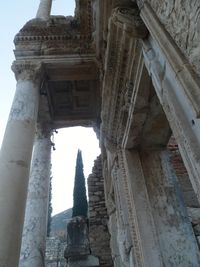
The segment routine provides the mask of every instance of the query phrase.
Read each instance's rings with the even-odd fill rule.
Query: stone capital
[[[35,81],[39,80],[42,75],[42,66],[41,62],[36,63],[24,62],[19,62],[19,64],[16,60],[12,65],[12,67],[11,68],[15,75],[17,81],[20,80],[30,80]]]
[[[53,130],[53,129],[51,124],[49,123],[38,122],[37,125],[36,133],[37,139],[49,138],[49,141],[52,134]]]
[[[139,12],[138,8],[120,7],[118,7],[113,9],[111,17],[112,22],[117,26],[121,28],[135,38],[144,38],[147,36],[148,32],[148,31],[139,14]]]

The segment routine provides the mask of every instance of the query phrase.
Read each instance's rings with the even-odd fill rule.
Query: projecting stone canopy
[[[45,60],[44,64],[45,74],[40,90],[40,94],[46,97],[49,108],[49,113],[54,124],[55,128],[65,127],[77,125],[86,126],[96,126],[96,122],[100,117],[100,97],[98,75],[98,69],[92,57],[87,56],[82,58],[73,55],[73,56],[66,57],[66,61],[60,60],[59,59]]]
[[[54,120],[77,120],[77,118],[85,120],[91,120],[96,118],[98,111],[97,107],[98,107],[97,99],[95,99],[96,92],[97,91],[93,89],[98,86],[97,85],[96,81],[84,80],[79,80],[73,81],[68,80],[64,81],[48,81],[48,96],[49,102],[51,106],[51,112]]]
[[[80,53],[93,53],[93,50],[90,30],[80,27],[79,20],[75,18],[71,17],[57,16],[51,16],[49,20],[45,21],[40,19],[34,19],[29,21],[20,31],[15,37],[14,42],[16,47],[15,52],[16,58],[23,56],[55,55],[60,54],[69,53],[67,54]]]

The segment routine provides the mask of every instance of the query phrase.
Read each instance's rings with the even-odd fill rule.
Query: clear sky
[[[78,148],[82,149],[85,176],[87,177],[91,170],[94,160],[100,152],[95,134],[92,129],[77,127],[79,128],[60,129],[54,138],[56,146],[56,151],[52,152],[53,199],[53,214],[60,212],[72,206],[73,183],[76,155]],[[0,81],[1,85],[0,92],[0,144],[1,144],[10,108],[15,90],[16,81],[10,67],[14,59],[13,48],[14,50],[13,40],[15,35],[27,21],[35,17],[39,4],[39,0],[14,0],[10,1],[0,1],[0,8],[1,12],[0,21],[0,34],[1,38],[0,47]],[[53,0],[52,14],[61,15],[73,15],[75,2],[74,0]]]

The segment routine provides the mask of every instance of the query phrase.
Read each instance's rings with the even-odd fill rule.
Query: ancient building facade
[[[53,130],[62,127],[78,125],[94,127],[100,140],[106,206],[108,214],[108,226],[110,234],[110,244],[114,266],[121,267],[200,266],[198,239],[200,188],[200,70],[199,66],[200,54],[200,24],[199,1],[179,0],[175,1],[143,0],[76,0],[76,9],[74,18],[61,16],[50,16],[51,0],[41,0],[36,18],[28,22],[15,37],[15,61],[12,68],[17,80],[17,86],[0,154],[0,267],[37,267],[43,266],[44,260],[48,191],[50,175],[50,137]],[[168,143],[173,134],[186,171],[182,176],[174,166],[176,161]]]

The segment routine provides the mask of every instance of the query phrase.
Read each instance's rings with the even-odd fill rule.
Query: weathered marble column
[[[39,18],[44,20],[48,20],[50,16],[52,3],[52,0],[40,0],[40,4],[36,15],[36,18]]]
[[[40,66],[26,64],[22,65],[16,64],[12,66],[18,81],[15,95],[8,121],[0,153],[0,267],[13,267],[18,265],[24,216],[26,198],[27,194],[28,181],[30,165],[35,132],[35,127],[38,113],[39,91],[39,75]]]
[[[46,125],[38,124],[36,137],[34,147],[31,169],[30,178],[26,208],[24,227],[23,232],[21,252],[20,259],[19,267],[44,267],[45,259],[45,249],[47,229],[48,206],[49,200],[50,170],[51,168],[51,142],[50,138],[51,134],[51,129]]]

